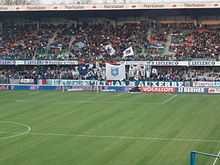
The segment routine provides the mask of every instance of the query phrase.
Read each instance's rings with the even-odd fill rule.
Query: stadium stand
[[[165,16],[157,19],[156,17],[133,17],[129,15],[121,18],[95,17],[91,19],[78,16],[79,17],[70,20],[70,16],[62,16],[56,19],[56,16],[47,18],[45,15],[42,20],[38,19],[39,15],[36,15],[37,21],[33,18],[29,20],[25,17],[20,20],[3,20],[0,25],[0,60],[19,60],[30,60],[34,61],[39,60],[46,60],[50,61],[54,60],[63,61],[75,61],[78,63],[71,65],[63,65],[51,64],[43,65],[39,64],[26,66],[25,65],[16,67],[0,65],[0,83],[8,82],[12,79],[62,79],[85,80],[105,80],[106,73],[105,63],[116,63],[122,61],[219,61],[220,43],[219,18],[214,21],[210,21],[215,17],[201,17],[199,21],[188,17],[176,16],[173,21],[173,17]],[[126,65],[126,80],[144,80],[167,81],[209,81],[220,80],[219,67],[207,67],[199,67],[183,65],[174,66],[149,66],[150,68],[146,69],[147,66],[134,64],[130,65]],[[180,19],[180,22],[176,21]]]
[[[56,25],[52,24],[30,24],[20,25],[16,24],[4,25],[3,27],[0,45],[0,59],[18,59],[22,60],[29,59],[40,59],[51,60],[55,59],[60,60],[78,60],[82,59],[88,62],[98,60],[103,60],[107,61],[112,60],[178,60],[201,59],[208,59],[219,60],[220,40],[218,27],[214,26],[206,26],[189,24],[185,23],[184,26],[178,25],[164,24],[147,22],[121,23],[115,25],[109,22],[104,23],[90,24],[79,22],[76,24],[60,24]],[[123,51],[130,47],[132,47],[135,55],[123,56]]]

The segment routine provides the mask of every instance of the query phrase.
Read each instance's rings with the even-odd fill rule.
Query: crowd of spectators
[[[82,65],[84,66],[62,67],[39,67],[41,68],[36,67],[29,69],[22,68],[18,69],[19,68],[2,69],[0,72],[0,78],[1,82],[11,79],[35,79],[33,80],[42,79],[55,79],[78,80],[106,80],[105,66],[95,65]],[[135,80],[158,81],[215,81],[220,80],[220,72],[218,68],[206,68],[202,67],[198,68],[192,67],[193,68],[181,67],[155,67],[147,69],[143,66],[138,66],[132,65],[134,66],[126,66],[126,80]]]
[[[152,80],[167,81],[219,81],[220,79],[220,74],[219,69],[215,68],[203,68],[205,67],[197,68],[186,68],[181,67],[179,68],[158,68],[156,72],[151,74],[151,78]]]
[[[220,30],[219,26],[204,25],[184,24],[185,25],[180,28],[175,28],[179,30],[176,30],[172,31],[171,34],[171,41],[170,50],[175,56],[175,58],[180,60],[187,59],[206,59],[219,60],[220,44]]]
[[[0,59],[13,59],[17,60],[22,59],[29,59],[27,60],[36,59],[48,59],[48,60],[56,58],[59,59],[59,54],[62,53],[61,49],[66,49],[68,45],[67,45],[70,40],[71,35],[66,31],[71,32],[65,25],[42,24],[38,26],[35,24],[27,24],[23,25],[16,24],[4,25],[3,28],[2,34],[0,38]],[[53,57],[53,55],[56,56],[57,57]]]
[[[112,22],[104,21],[101,23],[92,24],[79,22],[78,23],[48,24],[4,24],[2,30],[0,37],[0,59],[33,59],[50,60],[54,59],[59,60],[84,60],[88,62],[90,61],[101,60],[107,61],[112,60],[170,60],[193,59],[219,59],[220,45],[220,29],[217,27],[188,24],[187,23],[174,25],[170,24],[164,24],[148,22],[123,23],[113,24]],[[123,53],[129,47],[133,47],[134,54],[124,57]]]
[[[87,64],[83,65],[63,67],[53,66],[41,66],[18,69],[19,68],[3,69],[0,70],[0,83],[4,82],[9,79],[63,79],[86,80],[105,80],[105,65],[88,64],[99,62],[126,60],[137,60],[141,61],[148,60],[198,60],[202,59],[209,60],[219,60],[220,44],[220,28],[215,25],[206,26],[189,23],[175,24],[163,24],[153,21],[140,21],[129,23],[116,23],[105,21],[99,21],[96,23],[80,22],[57,24],[12,24],[3,24],[0,36],[0,59],[17,60],[76,60]],[[220,80],[220,76],[219,71],[215,69],[197,68],[195,69],[191,68],[161,67],[145,68],[145,66],[126,66],[126,80],[159,80],[163,81],[212,80]],[[123,54],[127,48],[132,48],[133,53]]]
[[[23,68],[15,68],[5,69],[1,69],[0,74],[0,78],[9,79],[63,79],[82,80],[104,80],[105,78],[105,67],[101,66],[89,65],[90,64],[86,65],[77,66],[65,67],[43,67]]]

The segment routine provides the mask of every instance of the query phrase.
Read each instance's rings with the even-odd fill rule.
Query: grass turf
[[[189,165],[189,151],[196,150],[214,153],[218,153],[220,149],[220,101],[220,96],[194,95],[180,95],[176,96],[170,95],[119,94],[107,93],[76,93],[21,91],[16,92],[0,92],[0,165],[162,165]],[[201,159],[200,164],[208,164],[212,165],[213,159]],[[22,132],[28,131],[28,125],[32,130],[27,134],[21,135]]]

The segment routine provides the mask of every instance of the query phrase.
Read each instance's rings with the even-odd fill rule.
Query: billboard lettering
[[[176,92],[176,88],[170,87],[144,87],[140,88],[140,91],[146,93],[175,93]]]
[[[206,88],[198,87],[181,87],[179,88],[178,89],[178,93],[207,93],[206,90]]]

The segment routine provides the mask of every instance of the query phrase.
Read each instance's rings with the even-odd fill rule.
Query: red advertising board
[[[6,85],[0,85],[0,91],[3,91],[8,90],[8,86]]]
[[[208,93],[211,94],[220,94],[220,88],[208,88]]]
[[[176,92],[176,88],[172,87],[144,87],[140,88],[141,92],[148,93],[175,93]]]

